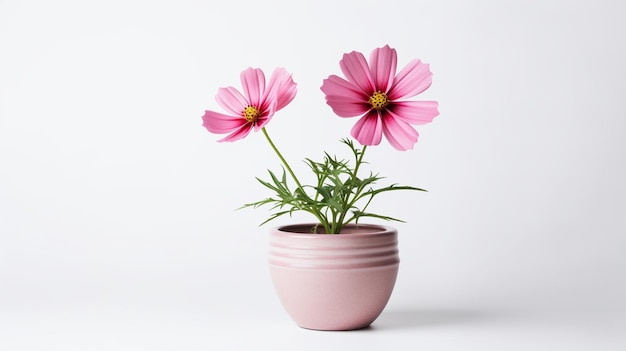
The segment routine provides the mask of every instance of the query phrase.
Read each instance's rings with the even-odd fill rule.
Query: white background
[[[626,7],[621,1],[231,1],[102,1],[0,1],[0,350],[174,350],[333,349],[516,350],[626,350],[626,245]],[[354,50],[366,53],[387,43],[398,50],[400,68],[415,57],[431,64],[434,85],[417,99],[440,101],[440,116],[431,124],[419,127],[421,138],[413,151],[397,152],[385,142],[367,151],[370,164],[393,182],[423,187],[430,192],[381,195],[374,209],[408,221],[394,225],[400,230],[401,270],[396,288],[386,310],[370,329],[344,333],[313,332],[295,327],[274,295],[266,266],[267,230],[276,225],[311,219],[301,215],[258,228],[267,210],[234,210],[242,204],[269,195],[253,178],[280,166],[260,133],[241,141],[223,144],[200,126],[204,109],[220,110],[213,97],[220,86],[239,86],[239,72],[252,65],[268,72],[281,65],[291,72],[299,87],[296,99],[274,117],[267,129],[297,171],[304,171],[303,157],[318,157],[324,150],[344,156],[340,140],[357,120],[334,117],[319,88],[324,78],[339,71],[341,54]]]

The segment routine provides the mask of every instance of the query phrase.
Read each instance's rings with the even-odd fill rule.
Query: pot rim
[[[384,225],[365,223],[358,224],[350,223],[343,229],[347,232],[342,231],[338,234],[323,235],[319,235],[319,237],[329,238],[337,238],[349,236],[352,238],[364,236],[397,234],[397,230],[393,227]],[[297,237],[318,237],[318,235],[311,235],[314,234],[327,234],[323,231],[323,227],[317,223],[296,223],[282,225],[272,228],[271,233],[275,235]],[[319,226],[317,233],[310,232],[317,224]]]

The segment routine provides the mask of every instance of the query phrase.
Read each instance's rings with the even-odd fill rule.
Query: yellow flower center
[[[369,102],[373,109],[379,110],[383,109],[388,105],[390,101],[385,93],[380,92],[382,91],[377,91],[370,96],[369,101]]]
[[[256,120],[260,114],[260,112],[256,107],[252,106],[247,106],[243,111],[243,116],[248,122],[252,123],[256,121]]]

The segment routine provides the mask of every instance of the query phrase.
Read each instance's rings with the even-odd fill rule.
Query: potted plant
[[[362,53],[354,51],[344,55],[339,64],[345,78],[333,74],[324,80],[321,88],[327,103],[338,117],[360,117],[350,132],[353,139],[347,138],[340,140],[350,150],[351,161],[324,153],[323,160],[304,159],[316,180],[311,184],[302,183],[269,135],[266,126],[276,113],[290,103],[296,95],[296,83],[284,68],[276,68],[267,83],[263,71],[257,68],[248,68],[240,74],[243,93],[233,87],[220,88],[215,99],[227,114],[207,110],[203,116],[203,125],[210,133],[228,134],[218,141],[234,142],[248,136],[252,130],[261,131],[282,165],[282,173],[269,171],[268,179],[256,179],[275,195],[243,206],[250,207],[270,206],[273,213],[263,224],[287,214],[302,211],[312,214],[313,222],[274,227],[270,232],[270,271],[278,295],[284,307],[298,325],[305,328],[323,330],[348,330],[366,327],[376,319],[386,305],[394,287],[399,265],[397,231],[392,227],[362,223],[362,218],[376,218],[391,221],[401,221],[393,217],[368,212],[367,208],[375,196],[390,191],[405,190],[424,191],[420,188],[395,184],[376,187],[382,177],[375,173],[363,174],[359,173],[368,146],[380,145],[383,135],[395,149],[403,151],[413,148],[419,137],[413,126],[431,122],[438,114],[438,103],[434,101],[415,101],[405,100],[426,90],[431,84],[432,75],[428,65],[416,59],[410,62],[396,75],[397,51],[387,45],[372,51],[369,63]]]

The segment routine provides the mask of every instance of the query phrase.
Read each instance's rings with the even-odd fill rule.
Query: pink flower
[[[376,49],[371,53],[369,65],[362,53],[354,51],[343,56],[339,66],[347,79],[332,75],[325,79],[321,88],[325,95],[327,103],[339,117],[362,116],[351,130],[351,135],[363,145],[378,145],[384,135],[393,147],[399,150],[412,149],[418,138],[419,134],[410,124],[419,125],[431,122],[439,113],[437,101],[406,101],[402,99],[412,97],[426,90],[431,84],[432,73],[430,72],[429,65],[417,60],[412,61],[396,75],[397,56],[396,50],[386,46]]]
[[[257,68],[249,68],[241,72],[240,76],[244,94],[232,87],[220,88],[216,97],[218,104],[231,114],[224,114],[208,110],[207,109],[202,117],[204,126],[209,132],[219,134],[231,133],[219,141],[236,141],[247,136],[253,128],[257,131],[264,127],[270,120],[276,111],[280,110],[292,101],[296,94],[296,85],[287,71],[283,68],[275,69],[266,87],[264,72]]]

